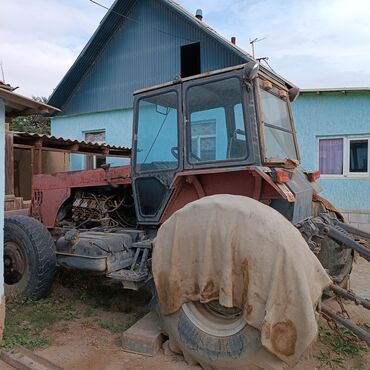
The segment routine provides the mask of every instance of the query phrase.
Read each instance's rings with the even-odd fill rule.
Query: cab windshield
[[[171,91],[166,93],[152,96],[140,99],[138,106],[138,117],[137,140],[135,158],[136,156],[136,170],[139,172],[146,172],[166,170],[175,170],[178,166],[178,106],[179,104],[177,91]]]
[[[263,128],[265,141],[265,154],[267,160],[287,160],[285,159],[297,160],[298,158],[294,138],[292,123],[289,111],[288,102],[284,99],[278,96],[279,91],[275,88],[273,88],[269,91],[264,90],[261,86],[260,91]]]
[[[220,161],[242,159],[247,157],[247,137],[244,120],[242,100],[242,87],[239,78],[230,78],[224,80],[193,86],[187,89],[187,115],[188,161],[193,164]]]

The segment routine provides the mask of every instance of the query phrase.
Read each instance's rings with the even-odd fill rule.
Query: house
[[[326,198],[342,211],[349,222],[365,230],[370,232],[370,182],[369,159],[370,118],[370,88],[340,88],[336,89],[324,88],[301,90],[300,95],[293,104],[293,110],[302,162],[302,166],[309,171],[319,168],[321,175],[319,182],[324,190],[322,194]]]
[[[51,135],[80,140],[103,141],[113,145],[131,146],[133,92],[138,89],[174,80],[178,75],[183,77],[244,63],[253,58],[239,48],[232,42],[224,38],[207,26],[199,11],[196,17],[171,0],[117,0],[105,16],[94,34],[73,65],[56,88],[49,101],[51,105],[58,107],[62,111],[52,119]],[[87,165],[81,157],[72,156],[71,169],[84,169]],[[110,158],[109,162],[115,165],[126,163],[121,160]]]

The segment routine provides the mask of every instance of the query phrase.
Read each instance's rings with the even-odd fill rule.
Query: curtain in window
[[[321,174],[343,174],[343,141],[342,137],[337,139],[319,139],[319,169]]]

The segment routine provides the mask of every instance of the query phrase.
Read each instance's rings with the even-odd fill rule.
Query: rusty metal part
[[[323,236],[327,236],[345,248],[350,248],[356,251],[365,259],[370,262],[370,250],[360,243],[350,234],[340,226],[344,225],[328,213],[323,212],[316,217],[311,217],[304,220],[296,225],[312,250],[316,251],[319,244],[314,238],[322,238]],[[358,229],[353,228],[354,230]]]
[[[344,298],[352,301],[357,305],[361,305],[365,308],[370,309],[370,300],[365,299],[360,297],[353,292],[351,291],[346,290],[337,285],[334,284],[330,286],[330,289],[336,294]]]
[[[285,184],[276,184],[269,174],[271,171],[268,167],[254,166],[243,166],[239,167],[201,169],[189,170],[177,173],[171,185],[173,191],[170,199],[164,211],[161,219],[161,223],[170,217],[173,213],[187,204],[200,198],[206,196],[226,193],[251,197],[264,203],[267,203],[273,199],[285,199],[290,203],[295,201],[294,195]]]
[[[50,228],[55,227],[58,213],[62,205],[71,195],[73,190],[83,188],[88,192],[93,187],[101,187],[109,186],[107,179],[106,172],[101,169],[92,170],[65,172],[47,175],[38,175],[33,177],[33,197],[31,207],[31,216],[42,222],[46,227]],[[109,172],[112,184],[120,185],[123,187],[131,186],[130,171],[130,166],[110,167]]]
[[[370,240],[370,233],[368,233],[362,230],[356,228],[348,224],[341,222],[336,223],[342,228],[348,232],[356,235],[363,238],[368,239]]]
[[[322,233],[326,234],[332,239],[339,243],[342,243],[347,247],[351,248],[357,252],[364,258],[369,262],[370,262],[370,250],[354,240],[342,229],[342,231],[340,228],[331,226],[323,226],[321,230],[323,232]]]
[[[363,340],[369,345],[370,345],[370,333],[366,330],[360,327],[347,318],[342,317],[329,307],[327,305],[323,304],[321,306],[321,313],[339,323],[350,330],[359,338]]]
[[[327,210],[336,214],[337,218],[343,222],[344,220],[344,218],[342,214],[338,211],[334,205],[333,205],[327,200],[319,195],[318,193],[314,192],[313,195],[313,199],[311,199],[315,202],[318,202],[322,204]]]

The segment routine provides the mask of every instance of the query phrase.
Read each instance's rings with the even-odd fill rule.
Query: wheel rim
[[[7,285],[13,285],[19,283],[22,279],[27,269],[27,260],[23,250],[16,242],[8,241],[4,243],[4,280]]]
[[[188,318],[194,325],[207,334],[220,337],[231,336],[241,331],[246,326],[246,322],[240,309],[236,308],[229,308],[222,306],[216,301],[211,301],[211,302],[204,304],[197,302],[190,302],[182,305],[182,310]]]

